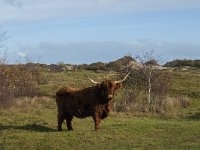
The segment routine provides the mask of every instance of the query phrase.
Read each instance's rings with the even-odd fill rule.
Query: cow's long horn
[[[91,82],[95,84],[99,84],[101,82],[97,82],[92,79],[86,75],[86,74],[82,72]]]
[[[130,70],[129,72],[124,78],[124,79],[117,81],[114,82],[116,83],[120,83],[125,81],[131,72]]]
[[[91,82],[95,84],[99,84],[101,82],[97,82],[88,77],[88,78]]]

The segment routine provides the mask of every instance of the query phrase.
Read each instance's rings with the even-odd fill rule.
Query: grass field
[[[0,110],[0,149],[52,149],[119,149],[200,149],[200,118],[199,117],[171,118],[166,117],[162,118],[158,116],[150,117],[137,117],[130,114],[120,113],[112,113],[110,117],[102,121],[101,130],[97,131],[94,131],[94,124],[92,118],[82,119],[73,118],[74,131],[67,131],[65,125],[63,125],[65,131],[61,132],[57,132],[56,127],[56,111],[54,99],[42,98],[37,98],[34,104],[26,104],[26,107],[22,108],[12,108],[8,110]],[[199,115],[198,113],[193,115]]]
[[[200,98],[193,96],[191,104],[188,108],[181,108],[173,111],[174,114],[164,115],[138,115],[126,113],[120,113],[112,112],[108,118],[102,121],[100,130],[96,132],[94,129],[94,124],[92,118],[80,119],[74,118],[73,123],[74,131],[67,131],[66,127],[63,123],[64,131],[59,133],[56,128],[57,122],[57,114],[55,100],[50,97],[36,97],[32,99],[28,98],[22,98],[14,107],[7,109],[0,109],[0,150],[9,149],[19,150],[28,149],[73,149],[77,150],[88,149],[131,149],[160,149],[200,149]],[[80,72],[73,72],[68,74],[58,73],[44,73],[43,75],[46,81],[40,87],[41,92],[45,93],[46,95],[51,96],[60,88],[64,86],[81,87],[92,85]],[[188,72],[182,73],[178,72],[174,74],[172,92],[180,94],[182,90],[188,87],[193,87],[193,83],[199,83],[199,74],[194,74],[188,75]],[[96,80],[105,78],[103,73],[98,74],[90,72],[86,72]],[[195,91],[198,95],[199,86],[196,84],[194,90],[186,90],[184,91],[186,95]],[[108,74],[111,78],[115,78],[117,75]],[[184,81],[178,79],[184,79]]]
[[[171,93],[174,95],[183,95],[196,98],[200,98],[200,70],[192,71],[194,70],[191,70],[187,71],[180,71],[172,72],[172,83],[173,83],[171,87]]]

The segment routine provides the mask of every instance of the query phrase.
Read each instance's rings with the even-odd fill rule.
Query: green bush
[[[185,66],[196,67],[200,68],[200,60],[199,59],[195,60],[191,60],[185,59],[181,60],[177,59],[166,63],[164,66],[167,67],[184,67]]]

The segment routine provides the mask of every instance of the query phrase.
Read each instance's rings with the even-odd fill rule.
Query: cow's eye
[[[112,88],[112,84],[109,84],[109,88]]]

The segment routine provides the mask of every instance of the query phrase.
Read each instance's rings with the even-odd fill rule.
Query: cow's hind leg
[[[98,131],[96,130],[100,129],[100,124],[101,120],[98,113],[96,113],[92,116],[95,124],[95,130]]]
[[[65,115],[63,114],[58,114],[58,127],[57,125],[58,131],[62,131],[62,124],[65,118]]]
[[[74,129],[72,127],[72,122],[73,116],[68,114],[66,117],[66,119],[67,127],[69,131]]]

